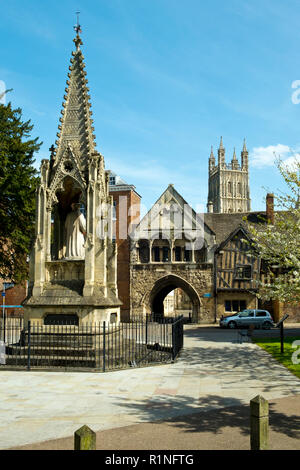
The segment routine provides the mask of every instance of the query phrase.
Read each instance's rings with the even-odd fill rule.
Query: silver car
[[[220,320],[220,328],[232,328],[230,329],[238,328],[247,328],[251,325],[254,325],[255,328],[260,328],[269,329],[274,326],[273,320],[269,312],[265,310],[251,309],[247,309],[240,312],[226,317],[222,316]]]

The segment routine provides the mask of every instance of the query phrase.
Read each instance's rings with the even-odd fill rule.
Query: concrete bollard
[[[251,450],[267,450],[269,445],[269,405],[267,400],[262,397],[263,396],[258,395],[250,401],[250,438]]]
[[[76,431],[75,430],[74,437],[74,450],[96,450],[96,433],[89,428],[88,426],[84,425]]]

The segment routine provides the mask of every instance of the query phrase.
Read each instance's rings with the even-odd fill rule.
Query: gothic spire
[[[209,159],[209,171],[210,173],[213,169],[214,171],[215,165],[215,159],[213,151],[213,146],[211,146],[211,151]]]
[[[223,139],[221,136],[220,145],[218,151],[218,165],[220,165],[224,166],[225,164],[225,149],[223,145]]]
[[[239,166],[238,161],[236,155],[236,151],[234,146],[234,151],[232,161],[231,160],[232,165],[232,169],[238,169]]]
[[[82,168],[86,167],[87,158],[95,152],[95,137],[93,133],[94,129],[92,125],[93,121],[91,117],[92,116],[89,91],[85,68],[84,59],[80,46],[83,44],[80,36],[81,28],[77,18],[77,24],[74,28],[76,32],[76,36],[73,40],[77,49],[72,52],[72,56],[70,62],[68,77],[66,84],[64,99],[61,112],[62,116],[59,120],[60,124],[58,128],[55,153],[56,153],[55,161],[58,162],[60,155],[64,154],[66,149],[70,149],[74,153]]]
[[[220,148],[220,150],[224,149],[225,150],[223,146],[223,139],[221,135],[219,150]]]
[[[241,153],[241,163],[242,169],[248,169],[248,151],[246,145],[246,139],[244,139],[243,148],[242,152]]]

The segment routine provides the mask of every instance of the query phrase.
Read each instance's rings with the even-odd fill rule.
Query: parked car
[[[246,309],[242,311],[228,316],[222,316],[219,323],[221,328],[232,328],[230,329],[239,328],[247,328],[251,325],[254,325],[255,328],[260,328],[269,329],[274,326],[274,323],[272,317],[269,312],[265,310],[253,309]]]

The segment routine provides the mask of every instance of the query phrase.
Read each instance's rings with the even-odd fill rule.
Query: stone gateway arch
[[[131,240],[130,295],[132,317],[143,317],[147,314],[152,313],[160,315],[164,314],[163,302],[167,295],[172,291],[179,288],[188,296],[192,305],[192,322],[197,323],[208,323],[214,321],[214,308],[213,291],[214,287],[213,272],[213,248],[215,244],[215,238],[214,234],[204,221],[186,202],[176,190],[172,184],[165,191],[136,228]]]
[[[188,296],[191,302],[192,306],[192,310],[191,312],[193,321],[197,321],[201,314],[201,308],[202,304],[199,295],[192,285],[181,277],[174,275],[166,275],[155,282],[151,291],[147,296],[147,300],[148,306],[151,312],[158,315],[164,315],[164,300],[168,294],[172,291],[177,288],[181,288]]]
[[[212,287],[213,277],[212,269],[208,266],[206,270],[188,269],[182,265],[172,272],[162,272],[148,265],[148,267],[139,266],[135,266],[132,273],[131,284],[131,311],[133,317],[144,317],[148,314],[153,313],[164,316],[163,302],[166,296],[173,290],[180,287],[189,297],[192,305],[192,321],[195,323],[207,323],[212,322],[213,301],[213,297],[205,297]]]

